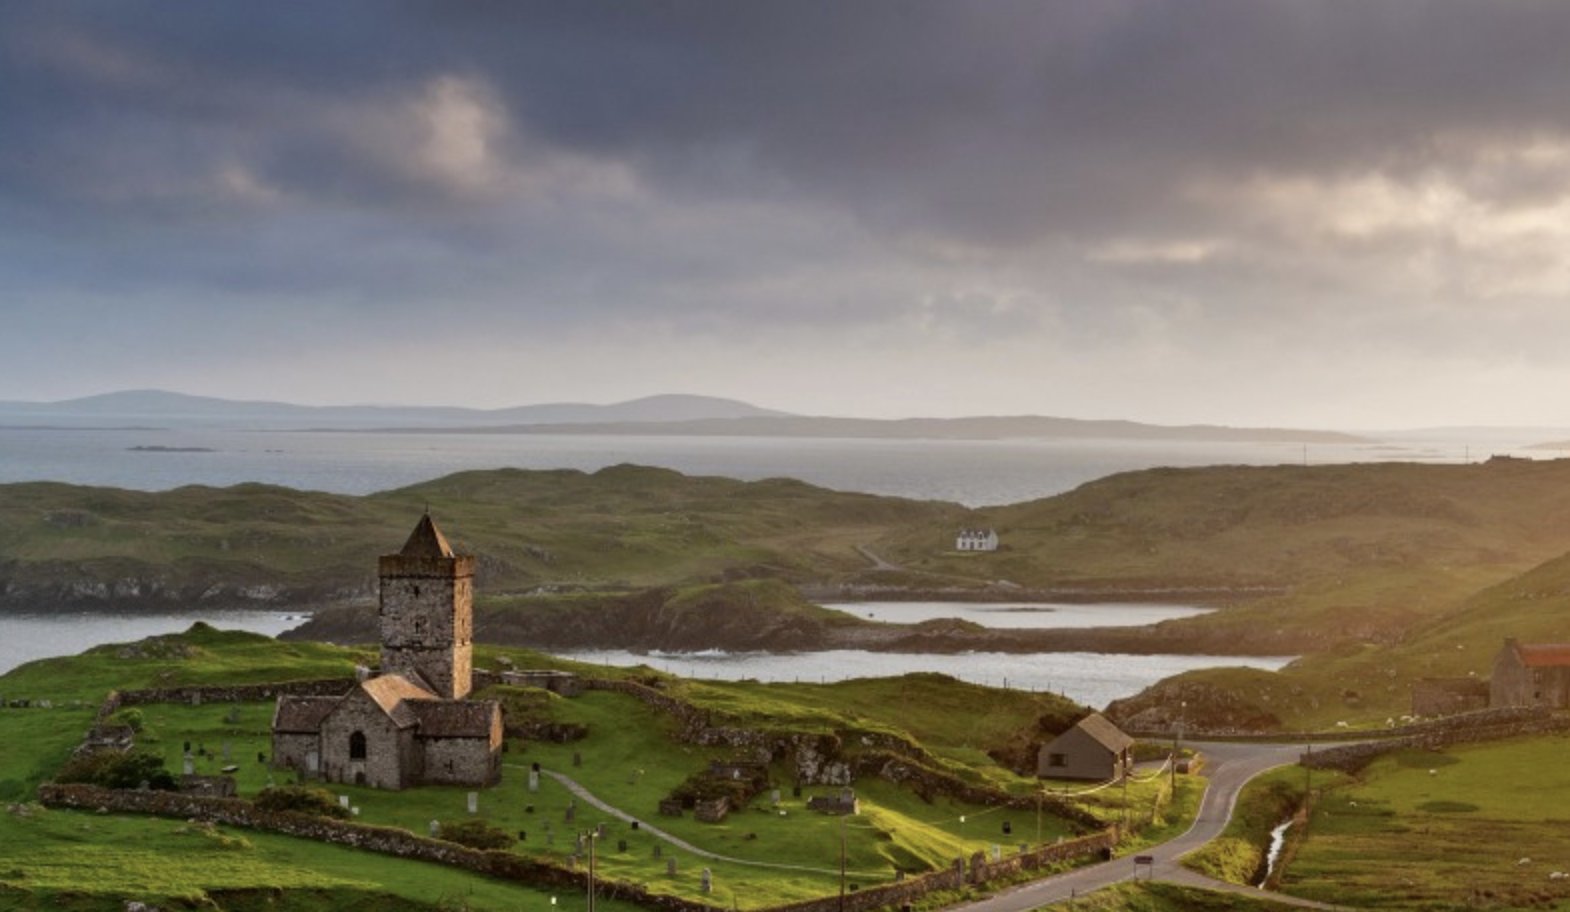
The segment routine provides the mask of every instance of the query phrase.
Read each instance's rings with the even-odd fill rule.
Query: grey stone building
[[[499,703],[466,699],[472,687],[472,557],[455,553],[428,515],[422,518],[400,552],[379,560],[381,653],[380,674],[360,682],[340,697],[279,697],[273,722],[273,765],[332,782],[398,789],[423,784],[487,785],[499,780],[503,722]]]
[[[1570,644],[1521,644],[1514,637],[1506,639],[1494,662],[1490,682],[1489,707],[1535,707],[1570,708]]]
[[[1042,747],[1038,755],[1038,778],[1105,780],[1120,778],[1132,765],[1132,739],[1099,713],[1092,713]]]

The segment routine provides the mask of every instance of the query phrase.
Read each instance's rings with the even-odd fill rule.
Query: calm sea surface
[[[1058,693],[1088,706],[1103,707],[1110,701],[1132,695],[1165,677],[1194,669],[1223,666],[1241,666],[1276,670],[1291,661],[1290,657],[1229,657],[1084,653],[1014,654],[977,652],[948,655],[884,653],[850,650],[796,654],[708,652],[635,654],[617,649],[563,653],[566,658],[612,666],[645,665],[688,677],[727,680],[753,679],[768,682],[824,683],[862,677],[892,676],[912,672],[940,672],[968,682],[990,686]]]
[[[1391,460],[1461,462],[1468,452],[1463,441],[1420,439],[1386,443],[1322,445],[1075,440],[950,441],[766,438],[624,437],[580,435],[409,434],[208,430],[43,430],[0,427],[0,482],[44,480],[158,491],[189,484],[224,486],[254,481],[356,495],[404,486],[462,470],[504,467],[595,470],[624,462],[664,467],[695,475],[716,475],[748,480],[787,476],[834,489],[958,502],[970,506],[1012,503],[1049,496],[1116,472],[1153,467],[1228,464],[1336,463]],[[131,450],[135,447],[196,448],[201,452]],[[1514,444],[1502,441],[1485,452],[1513,452]],[[1474,447],[1474,459],[1487,454]]]

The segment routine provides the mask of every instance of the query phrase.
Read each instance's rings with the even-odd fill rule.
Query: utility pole
[[[587,912],[594,912],[595,908],[595,852],[596,830],[590,829],[587,835],[589,854],[588,879],[587,886]]]
[[[839,901],[838,906],[839,912],[844,912],[846,901],[846,881],[847,877],[846,866],[846,848],[845,815],[842,814],[840,821],[840,868]]]
[[[1180,701],[1180,712],[1174,733],[1173,750],[1171,759],[1170,782],[1175,797],[1176,779],[1176,773],[1180,748],[1180,744],[1186,715],[1186,701]]]

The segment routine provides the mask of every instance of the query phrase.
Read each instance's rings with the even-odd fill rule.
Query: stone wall
[[[1035,871],[1048,866],[1092,855],[1108,858],[1119,841],[1119,830],[1114,826],[1098,833],[1041,847],[994,861],[987,861],[982,853],[973,854],[970,865],[969,882],[978,885],[1000,878],[1016,876],[1022,872]]]
[[[352,677],[344,677],[258,684],[184,686],[171,688],[112,691],[100,708],[100,717],[106,717],[122,706],[161,703],[263,702],[273,700],[282,695],[297,696],[343,696],[357,683]]]
[[[401,829],[380,827],[290,812],[266,812],[243,800],[186,796],[173,793],[113,790],[87,785],[60,785],[48,783],[39,787],[39,801],[47,806],[148,814],[179,819],[199,819],[221,824],[268,831],[400,857],[439,863],[518,883],[555,889],[583,891],[587,885],[587,872],[560,867],[509,852],[478,850],[416,835]],[[715,907],[673,896],[652,894],[642,886],[596,877],[596,895],[672,912],[715,912]]]
[[[442,864],[521,884],[552,889],[583,890],[587,888],[587,871],[563,867],[506,851],[483,851],[420,836],[406,830],[290,812],[268,812],[242,799],[203,797],[166,792],[105,789],[97,786],[45,783],[38,788],[39,802],[50,807],[146,814],[185,820],[196,819],[347,846],[360,850]],[[1094,834],[1034,849],[991,863],[978,854],[971,861],[968,877],[962,859],[946,869],[848,893],[842,906],[838,895],[770,907],[766,912],[869,912],[913,902],[933,892],[959,890],[967,884],[981,884],[1081,858],[1106,855],[1119,840],[1116,826]],[[721,912],[717,907],[675,896],[650,893],[644,886],[596,877],[596,895],[668,912]]]
[[[1486,711],[1458,716],[1425,725],[1419,733],[1310,752],[1299,758],[1302,764],[1311,768],[1357,772],[1385,753],[1405,749],[1437,749],[1457,744],[1483,742],[1523,736],[1570,731],[1570,717],[1558,717],[1544,709],[1507,709]]]

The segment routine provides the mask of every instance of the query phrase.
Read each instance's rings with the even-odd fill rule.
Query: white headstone
[[[435,838],[439,835],[440,829],[440,824],[438,820],[432,819],[429,823],[429,832],[431,837]]]
[[[347,810],[350,806],[350,796],[346,795],[339,795],[339,805]]]
[[[529,770],[528,788],[530,792],[538,792],[539,788],[539,772],[536,770]]]
[[[710,868],[703,868],[701,872],[701,892],[708,895],[712,890],[712,873]]]
[[[479,793],[470,791],[467,795],[467,805],[468,813],[475,815],[478,811]]]
[[[183,773],[186,775],[194,775],[194,759],[189,755],[185,755],[183,762]]]

